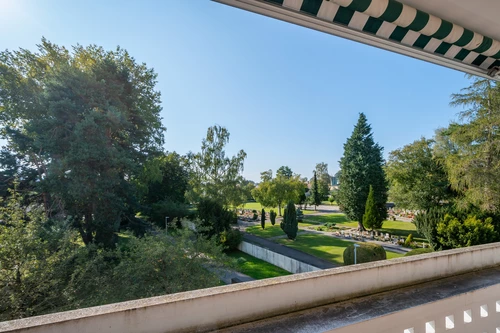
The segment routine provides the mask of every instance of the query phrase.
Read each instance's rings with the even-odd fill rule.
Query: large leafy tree
[[[208,128],[206,136],[202,142],[201,152],[196,154],[190,153],[188,155],[190,166],[190,190],[189,197],[191,201],[197,202],[202,198],[209,198],[218,202],[227,207],[231,205],[238,206],[243,203],[242,186],[244,180],[241,174],[243,170],[243,164],[247,154],[241,149],[236,156],[230,157],[226,156],[225,147],[229,141],[230,133],[226,128],[217,125]]]
[[[434,206],[438,206],[451,198],[451,193],[445,168],[433,154],[434,146],[434,140],[422,138],[402,148],[392,151],[389,156],[389,160],[386,166],[386,171],[387,177],[390,182],[390,198],[395,202],[398,207],[417,210],[427,210]]]
[[[295,175],[290,178],[288,178],[282,175],[278,175],[274,178],[272,178],[272,171],[271,170],[261,173],[261,182],[252,192],[253,197],[264,207],[273,207],[278,206],[278,213],[281,217],[281,207],[286,203],[290,201],[299,203],[301,196],[304,192],[304,185],[299,175]]]
[[[156,74],[144,64],[139,64],[123,49],[108,51],[96,46],[75,46],[72,51],[43,40],[36,53],[23,49],[16,52],[0,52],[0,120],[2,137],[7,140],[8,149],[23,157],[26,163],[38,172],[37,187],[42,194],[45,210],[48,216],[59,214],[71,217],[74,226],[78,229],[85,244],[95,243],[113,246],[115,242],[115,233],[126,216],[133,216],[134,188],[130,182],[138,173],[144,161],[159,152],[163,143],[163,130],[160,115],[160,93],[155,90]]]
[[[293,176],[293,171],[287,166],[281,166],[277,171],[276,173],[278,177],[283,177],[289,179]]]
[[[323,162],[316,164],[315,171],[316,176],[318,181],[318,189],[321,199],[322,200],[323,200],[327,199],[330,193],[330,189],[331,177],[329,173],[328,172],[328,164]]]
[[[367,119],[365,115],[361,113],[351,136],[344,145],[344,154],[340,161],[340,166],[341,170],[339,190],[337,198],[340,208],[344,211],[348,218],[358,222],[358,229],[363,230],[362,218],[364,213],[370,185],[373,185],[374,198],[380,218],[384,219],[387,215],[386,205],[387,197],[387,183],[383,167],[384,162],[382,154],[383,148],[374,142],[371,126],[367,123]]]
[[[474,77],[471,86],[464,89],[458,94],[453,94],[451,105],[465,108],[465,110],[459,113],[460,122],[454,122],[447,128],[437,132],[436,140],[438,144],[436,148],[436,154],[444,160],[452,187],[463,194],[464,202],[468,204],[472,204],[487,211],[495,212],[500,209],[500,154],[500,86],[496,83],[486,79]]]

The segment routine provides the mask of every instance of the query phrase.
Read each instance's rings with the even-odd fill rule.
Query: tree
[[[330,191],[329,188],[330,190],[331,177],[328,172],[328,164],[323,162],[321,163],[316,164],[315,171],[318,183],[318,189],[321,200],[327,199],[329,195]]]
[[[262,209],[261,214],[261,223],[262,229],[265,229],[266,214],[264,209]]]
[[[148,204],[152,204],[157,202],[166,200],[179,203],[186,203],[186,198],[185,196],[188,189],[189,172],[184,158],[175,152],[171,152],[155,158],[155,161],[146,165],[144,169],[144,174],[149,175],[155,172],[152,168],[159,167],[160,176],[155,179],[149,181],[147,184],[146,194],[144,196],[143,203]]]
[[[363,216],[363,223],[364,227],[372,230],[375,229],[379,229],[382,227],[383,219],[380,218],[377,208],[374,195],[373,187],[370,184],[368,197],[366,203],[365,209],[365,213]]]
[[[285,210],[285,214],[283,220],[280,225],[281,229],[286,233],[288,238],[292,240],[295,240],[298,230],[298,224],[295,206],[293,202],[289,201],[286,209]]]
[[[290,179],[293,175],[293,173],[291,169],[287,166],[282,166],[277,170],[276,175],[277,173],[277,177],[283,177],[287,179]]]
[[[200,221],[201,232],[205,235],[210,238],[214,236],[219,236],[223,232],[228,230],[231,228],[231,224],[234,220],[234,212],[228,210],[218,201],[212,199],[204,198],[199,201],[197,208],[198,214]]]
[[[373,185],[374,196],[377,209],[380,218],[385,219],[387,215],[386,205],[387,199],[387,184],[383,167],[384,161],[382,155],[383,148],[374,142],[370,126],[367,122],[366,116],[361,112],[358,121],[351,136],[344,145],[344,154],[340,161],[340,167],[342,171],[340,175],[339,190],[337,199],[340,207],[345,213],[348,218],[358,222],[358,229],[364,230],[362,219],[369,190],[369,184]]]
[[[281,206],[288,201],[299,202],[301,194],[304,192],[304,184],[300,181],[300,176],[296,175],[289,178],[277,174],[276,178],[272,178],[272,172],[271,170],[261,173],[261,182],[252,192],[253,197],[264,207],[273,207],[278,206],[278,212],[281,217]]]
[[[453,122],[448,128],[438,131],[436,137],[438,144],[436,151],[437,155],[444,160],[452,187],[463,195],[463,200],[464,205],[471,204],[491,212],[500,210],[500,165],[500,133],[498,129],[500,125],[500,86],[495,82],[474,76],[471,86],[463,89],[461,93],[452,95],[451,106],[468,108],[459,113],[461,122]]]
[[[189,183],[191,188],[189,196],[192,202],[198,202],[200,198],[205,197],[220,202],[223,206],[227,207],[231,205],[239,206],[243,203],[242,188],[243,178],[241,174],[246,153],[241,149],[236,156],[231,157],[227,157],[224,149],[229,140],[230,133],[226,128],[217,125],[208,128],[206,137],[202,142],[201,152],[196,154],[189,153],[188,157],[190,164],[190,178]]]
[[[445,169],[438,159],[434,157],[433,151],[435,141],[422,138],[402,148],[392,151],[389,156],[389,160],[385,168],[387,176],[391,186],[389,191],[390,197],[398,207],[415,210],[427,210],[433,207],[441,205],[445,201],[451,199],[451,193]]]
[[[276,219],[276,213],[275,211],[271,209],[269,215],[270,213],[270,221],[273,226],[275,225]]]
[[[322,198],[320,194],[318,186],[318,182],[317,178],[316,171],[314,171],[313,180],[313,184],[311,192],[311,196],[312,203],[315,207],[315,211],[317,206],[321,204]]]
[[[37,171],[36,187],[41,195],[46,216],[71,216],[73,225],[79,232],[83,241],[87,245],[94,243],[112,247],[116,242],[116,234],[123,219],[133,219],[135,215],[136,189],[131,181],[139,174],[145,161],[160,152],[164,141],[160,115],[160,93],[155,90],[156,74],[144,64],[139,64],[124,50],[107,51],[94,45],[88,47],[76,46],[71,52],[43,39],[37,53],[22,49],[16,52],[0,52],[0,120],[2,137],[7,140],[8,149],[25,158],[27,164]]]

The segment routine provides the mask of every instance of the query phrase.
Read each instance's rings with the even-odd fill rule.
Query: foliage
[[[278,206],[278,212],[281,216],[281,208],[284,203],[290,201],[299,202],[301,194],[304,192],[304,185],[298,175],[288,178],[282,175],[278,175],[274,178],[272,178],[272,171],[271,170],[261,173],[261,183],[252,192],[253,197],[264,207],[273,207]]]
[[[413,234],[410,233],[406,239],[404,243],[404,246],[407,247],[411,247],[413,242]]]
[[[52,311],[62,304],[57,292],[61,278],[57,275],[59,266],[63,258],[62,254],[66,248],[61,243],[66,237],[64,230],[59,230],[55,225],[51,234],[46,234],[50,229],[44,231],[44,226],[48,224],[42,209],[38,207],[25,208],[21,204],[21,196],[13,189],[10,196],[0,208],[0,321],[15,319]]]
[[[414,249],[406,253],[405,256],[412,256],[422,254],[435,252],[430,248],[417,248],[419,249]]]
[[[151,205],[149,216],[151,221],[158,227],[164,229],[165,227],[165,218],[168,217],[169,224],[176,222],[178,227],[180,224],[180,220],[193,214],[190,211],[188,205],[181,203],[168,200],[164,200],[155,203]]]
[[[322,198],[321,193],[320,195],[320,190],[318,186],[318,182],[317,178],[316,171],[314,171],[313,179],[313,183],[311,191],[311,204],[315,206],[315,211],[316,209],[316,207],[321,204]]]
[[[444,207],[433,207],[428,210],[423,212],[419,212],[415,217],[413,221],[419,233],[421,233],[428,241],[432,249],[437,250],[443,247],[442,246],[437,236],[437,227],[438,223],[444,219],[444,217],[449,210],[448,208]]]
[[[231,251],[237,249],[243,238],[243,236],[239,229],[234,228],[230,228],[227,230],[223,231],[220,235],[220,244],[225,248],[223,249]]]
[[[234,219],[233,212],[224,208],[220,202],[212,199],[204,198],[199,200],[197,207],[198,215],[200,222],[201,232],[209,237],[222,234],[221,233],[230,229],[230,225]]]
[[[351,136],[344,145],[344,154],[340,161],[341,172],[339,182],[339,190],[337,200],[341,208],[350,220],[358,221],[358,228],[364,230],[362,223],[362,219],[369,190],[369,183],[373,186],[375,202],[379,214],[379,218],[383,220],[387,217],[386,205],[387,199],[387,184],[383,167],[384,161],[382,155],[383,148],[374,142],[370,126],[367,122],[366,116],[362,112]]]
[[[261,214],[261,225],[262,229],[265,229],[266,214],[264,209],[262,209]]]
[[[160,115],[160,93],[155,90],[156,74],[144,64],[139,64],[124,50],[107,51],[94,45],[86,47],[78,45],[70,51],[42,39],[37,53],[22,49],[16,52],[5,51],[0,53],[0,112],[1,134],[7,141],[7,148],[22,159],[29,167],[37,172],[35,184],[41,198],[46,216],[70,216],[84,243],[88,245],[94,243],[112,247],[116,240],[115,234],[123,218],[134,217],[134,207],[137,201],[135,188],[131,182],[141,171],[141,167],[147,159],[159,153],[163,142],[163,130]]]
[[[363,216],[363,224],[365,228],[373,230],[374,229],[379,229],[382,227],[383,221],[380,217],[379,212],[376,205],[373,188],[370,184],[368,197],[366,203],[365,209],[365,213]]]
[[[317,178],[317,182],[318,184],[317,186],[319,194],[321,200],[328,198],[330,192],[329,190],[331,181],[330,179],[331,177],[328,172],[328,164],[323,162],[316,164],[315,170],[315,174]]]
[[[443,249],[447,249],[465,247],[493,242],[498,240],[498,235],[492,224],[492,219],[488,218],[483,221],[474,216],[469,216],[463,220],[460,219],[449,214],[447,214],[442,221],[437,224],[437,238],[442,245]]]
[[[426,210],[439,205],[444,201],[450,200],[452,194],[450,190],[446,172],[443,166],[433,154],[434,140],[430,140],[422,138],[412,143],[390,153],[388,162],[385,169],[391,185],[390,190],[390,196],[397,206],[401,208],[416,210]]]
[[[270,221],[273,226],[274,226],[276,221],[276,217],[277,215],[275,211],[271,209],[269,214],[270,216]]]
[[[335,203],[335,199],[336,200],[334,195],[330,195],[328,198],[328,202],[329,201],[332,206],[334,201]]]
[[[277,173],[277,177],[283,177],[287,179],[290,179],[293,175],[293,173],[291,169],[287,166],[282,166],[277,170],[276,175]]]
[[[197,202],[204,198],[208,198],[219,203],[225,207],[231,206],[236,207],[241,205],[245,202],[248,193],[244,193],[244,180],[241,175],[246,154],[243,150],[240,150],[236,156],[231,157],[227,157],[224,148],[229,141],[230,133],[226,128],[217,125],[208,128],[206,136],[202,142],[201,152],[194,154],[189,152],[188,157],[190,168],[190,174],[189,181],[190,189],[188,196],[191,202]]]
[[[281,229],[286,233],[288,238],[292,240],[296,238],[298,230],[298,226],[297,217],[296,211],[294,203],[290,201],[287,206],[283,219],[283,220],[280,225]]]
[[[381,260],[386,260],[387,256],[385,251],[383,247],[377,244],[371,243],[360,243],[358,248],[356,250],[356,262],[357,264],[376,261]],[[350,245],[344,250],[343,255],[344,265],[350,265],[354,264],[354,244]]]
[[[482,78],[470,76],[472,83],[469,87],[462,89],[461,93],[452,95],[452,106],[468,108],[459,113],[461,123],[451,123],[448,128],[439,130],[436,134],[437,146],[435,150],[438,157],[444,161],[452,187],[463,195],[463,203],[472,204],[486,211],[495,212],[500,210],[500,165],[500,133],[497,129],[500,125],[500,86],[496,82]]]
[[[144,165],[142,175],[142,183],[146,184],[145,193],[142,203],[149,205],[162,201],[174,202],[182,204],[186,203],[185,195],[188,189],[188,183],[189,173],[186,164],[185,158],[174,152],[172,153],[167,153],[155,158]],[[152,179],[151,175],[155,175],[156,171],[160,173]]]

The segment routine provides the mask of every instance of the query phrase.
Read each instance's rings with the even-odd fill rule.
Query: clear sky
[[[248,153],[243,176],[257,181],[261,171],[288,165],[293,171],[309,178],[317,162],[327,162],[331,174],[336,172],[346,139],[351,133],[359,112],[364,112],[373,128],[375,140],[385,148],[384,155],[423,136],[431,137],[435,129],[446,126],[459,110],[448,107],[450,95],[469,84],[462,73],[417,60],[206,0],[99,0],[0,0],[0,49],[34,49],[43,36],[57,44],[66,46],[96,44],[112,50],[119,44],[140,62],[144,62],[158,73],[158,89],[162,94],[164,124],[167,128],[165,149],[183,154],[200,150],[201,142],[209,126],[217,124],[227,127],[231,134],[227,152],[233,154],[241,148]]]

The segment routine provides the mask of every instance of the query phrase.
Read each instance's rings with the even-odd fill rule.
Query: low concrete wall
[[[252,321],[351,298],[449,276],[499,265],[500,261],[500,242],[485,245],[362,264],[243,283],[114,304],[0,323],[0,332],[57,333],[61,332],[84,333],[129,333],[204,332],[245,322]]]
[[[269,250],[267,249],[248,242],[242,241],[238,247],[239,250],[260,259],[279,267],[292,273],[298,273],[311,272],[316,271],[321,269],[297,260]]]

